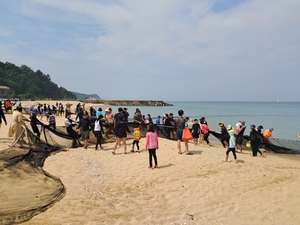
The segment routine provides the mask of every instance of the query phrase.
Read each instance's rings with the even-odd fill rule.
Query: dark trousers
[[[155,166],[157,166],[157,159],[156,152],[156,148],[152,149],[148,149],[149,153],[149,164],[151,168],[152,166],[152,156],[154,158]]]
[[[133,140],[132,146],[132,150],[134,150],[134,145],[136,144],[138,151],[139,149],[139,140]]]
[[[253,156],[257,156],[257,152],[259,152],[262,156],[262,153],[259,149],[259,144],[257,143],[251,143],[251,147]]]
[[[225,140],[228,144],[229,142],[229,138],[227,137],[222,137],[221,140],[221,142],[224,148],[226,147]]]
[[[205,133],[207,134],[204,134],[204,142],[205,140],[208,145],[210,143],[208,139],[209,135],[209,133]]]
[[[68,136],[69,135],[72,139],[72,147],[71,145],[72,148],[76,147],[76,143],[77,137],[78,136],[77,132],[76,132],[71,128],[67,129]]]
[[[96,138],[96,144],[95,148],[97,149],[99,144],[101,148],[102,146],[102,136],[101,131],[94,131],[94,134]]]
[[[228,148],[226,152],[226,155],[228,155],[230,151],[232,151],[235,161],[237,159],[236,154],[235,148]]]

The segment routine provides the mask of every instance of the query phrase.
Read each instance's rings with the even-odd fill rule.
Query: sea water
[[[94,106],[96,110],[101,107],[103,111],[108,107],[112,107],[113,114],[117,113],[118,107],[127,107],[130,115],[129,120],[132,120],[136,108],[140,109],[143,115],[150,114],[154,121],[159,115],[162,118],[165,113],[173,113],[175,118],[178,116],[178,110],[182,109],[184,112],[184,117],[188,117],[191,119],[199,119],[204,116],[208,124],[211,131],[220,131],[219,122],[224,122],[225,126],[231,125],[234,126],[238,121],[242,120],[246,122],[246,127],[245,135],[249,135],[250,131],[250,125],[254,124],[256,127],[261,124],[264,128],[263,131],[269,128],[273,128],[273,137],[281,139],[294,140],[299,140],[298,135],[300,132],[300,118],[299,114],[300,110],[300,102],[222,102],[190,101],[166,101],[174,106],[161,106],[163,107],[154,106]]]

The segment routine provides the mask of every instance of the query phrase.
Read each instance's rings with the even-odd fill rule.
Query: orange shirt
[[[269,139],[272,135],[272,131],[268,129],[264,131],[266,132],[263,133],[263,137],[267,139]]]

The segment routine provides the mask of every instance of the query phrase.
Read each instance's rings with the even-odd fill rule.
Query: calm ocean
[[[161,107],[152,107],[148,106],[138,107],[141,111],[143,115],[147,115],[149,113],[153,119],[160,115],[161,117],[166,113],[173,113],[176,118],[179,109],[184,110],[184,117],[188,117],[191,119],[205,117],[211,130],[220,131],[219,122],[224,122],[226,126],[230,124],[233,126],[240,120],[245,120],[247,128],[244,135],[249,135],[250,130],[249,128],[251,124],[262,125],[265,129],[270,128],[274,128],[273,137],[276,138],[291,140],[298,140],[298,134],[300,134],[300,118],[299,114],[300,110],[300,102],[215,102],[175,101],[166,101],[171,104],[172,102],[173,106]],[[127,107],[131,120],[137,107],[133,106],[120,106],[123,107]],[[113,109],[113,113],[116,113],[119,106],[100,106],[104,111],[106,107],[111,107]],[[98,106],[93,107],[97,110]]]

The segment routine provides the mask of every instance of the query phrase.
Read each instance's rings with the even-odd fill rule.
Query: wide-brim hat
[[[106,107],[105,112],[110,112],[110,110],[111,109],[107,108]]]
[[[245,121],[241,120],[243,121],[238,121],[244,126],[245,125]]]

